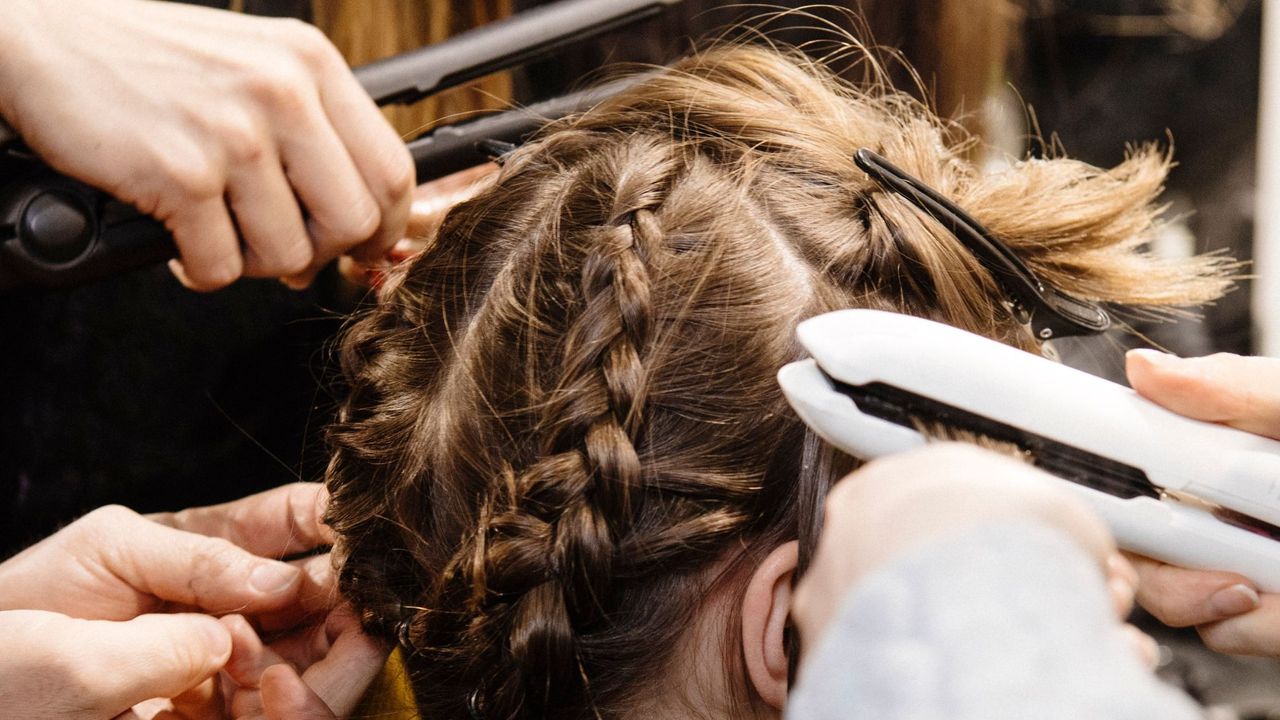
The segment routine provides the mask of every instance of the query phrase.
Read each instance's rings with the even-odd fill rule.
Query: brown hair
[[[818,502],[840,466],[789,410],[773,377],[780,366],[802,356],[793,329],[806,316],[850,306],[890,309],[930,317],[1034,351],[1037,343],[1003,308],[994,280],[955,239],[931,219],[874,184],[850,162],[855,149],[869,147],[966,207],[1046,279],[1076,295],[1145,306],[1205,302],[1225,291],[1222,259],[1164,261],[1144,253],[1169,158],[1150,147],[1111,171],[1064,159],[1021,162],[999,173],[981,173],[949,139],[959,136],[915,101],[876,85],[856,90],[794,54],[751,47],[727,47],[692,56],[580,116],[558,121],[510,157],[491,187],[449,214],[434,243],[351,329],[340,347],[350,394],[332,434],[330,523],[341,537],[341,586],[372,630],[393,637],[401,620],[421,713],[434,720],[468,717],[468,697],[486,718],[612,718],[642,711],[669,678],[673,651],[719,579],[737,577],[724,567],[751,562],[813,525]]]
[[[410,2],[403,0],[311,0],[315,24],[330,37],[350,65],[356,66],[440,41],[465,31],[509,16],[512,12],[512,0],[425,0]],[[416,135],[440,119],[456,121],[466,114],[505,107],[513,95],[509,73],[498,73],[462,87],[409,106],[386,107],[383,112],[398,131],[407,136]]]
[[[855,0],[851,3],[865,19],[870,40],[896,49],[910,63],[891,67],[890,71],[899,87],[913,87],[916,72],[924,93],[942,116],[956,118],[972,131],[982,131],[982,103],[1007,80],[1007,66],[1017,50],[1017,40],[1023,12],[1019,3],[1009,0],[914,0],[908,3],[897,0]]]

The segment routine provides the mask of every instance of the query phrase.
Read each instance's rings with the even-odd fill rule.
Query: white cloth
[[[1009,522],[930,542],[867,577],[847,599],[826,636],[800,669],[798,684],[788,701],[788,720],[832,720],[854,718],[931,720],[1062,719],[1066,718],[1191,720],[1202,715],[1187,697],[1157,680],[1141,663],[1116,626],[1101,571],[1093,561],[1060,531],[1032,522]]]

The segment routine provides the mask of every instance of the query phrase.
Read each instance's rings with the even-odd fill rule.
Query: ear
[[[792,577],[798,561],[798,542],[790,541],[773,550],[755,570],[746,589],[742,605],[742,638],[746,669],[751,683],[761,698],[772,707],[781,710],[785,702],[788,686],[788,656],[784,640],[792,597]]]

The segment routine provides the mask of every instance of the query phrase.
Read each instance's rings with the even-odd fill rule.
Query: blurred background
[[[557,58],[494,76],[387,115],[407,139],[443,122],[564,93],[613,62],[662,64],[715,37],[740,35],[744,23],[819,56],[839,48],[839,31],[901,54],[919,76],[914,84],[905,64],[894,65],[895,80],[983,136],[994,149],[989,159],[1063,152],[1097,165],[1114,165],[1131,145],[1152,140],[1173,145],[1177,163],[1166,194],[1170,224],[1155,245],[1162,254],[1217,250],[1254,262],[1251,279],[1199,318],[1137,329],[1151,341],[1183,356],[1215,351],[1280,353],[1280,204],[1268,201],[1280,194],[1280,18],[1264,11],[1264,0],[834,0],[824,5],[774,0],[764,5],[705,0],[688,0],[659,18],[571,48]],[[0,379],[0,553],[9,554],[95,506],[117,502],[146,512],[222,501],[296,479],[319,479],[325,463],[322,429],[332,415],[338,388],[326,346],[353,305],[332,271],[304,293],[289,291],[274,282],[245,280],[210,296],[187,292],[160,266],[69,290],[16,296],[0,301]],[[433,42],[544,3],[527,0],[210,0],[198,3],[237,12],[302,18],[321,27],[354,66]],[[1280,671],[1273,662],[1212,657],[1191,634],[1158,630],[1165,652],[1162,674],[1213,708],[1213,718],[1280,718]],[[1136,336],[1117,334],[1101,340],[1065,342],[1059,349],[1066,361],[1120,381],[1120,348],[1140,342]]]

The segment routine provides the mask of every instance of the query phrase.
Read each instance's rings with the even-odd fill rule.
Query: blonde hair
[[[672,653],[709,592],[738,576],[733,571],[814,527],[819,499],[841,463],[815,461],[818,442],[787,406],[773,377],[780,366],[803,356],[793,329],[806,316],[850,306],[890,309],[936,319],[1034,351],[1037,340],[1007,312],[992,276],[938,223],[869,180],[850,160],[860,146],[876,151],[967,208],[1041,276],[1073,294],[1100,301],[1160,306],[1205,302],[1225,292],[1227,262],[1213,256],[1164,261],[1146,252],[1169,159],[1155,148],[1139,148],[1119,167],[1105,171],[1066,159],[1027,161],[987,174],[966,159],[964,133],[941,122],[916,101],[875,84],[853,88],[797,54],[750,47],[724,47],[690,57],[581,115],[556,122],[510,157],[491,187],[450,213],[433,244],[347,333],[340,348],[350,393],[332,433],[329,522],[342,538],[341,586],[371,629],[405,644],[421,712],[429,718],[612,718],[643,713],[669,677]]]

